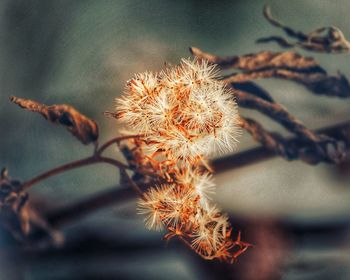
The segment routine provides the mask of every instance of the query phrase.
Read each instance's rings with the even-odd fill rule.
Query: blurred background
[[[167,62],[177,64],[182,57],[190,57],[188,46],[197,46],[209,52],[221,55],[240,55],[265,50],[280,51],[276,44],[254,44],[259,37],[283,33],[267,23],[262,14],[264,1],[254,0],[219,1],[195,0],[179,1],[103,0],[99,1],[1,0],[0,5],[0,86],[0,167],[8,167],[11,177],[26,180],[50,168],[89,155],[93,147],[82,145],[60,127],[50,125],[40,116],[26,112],[11,104],[7,98],[11,95],[33,99],[46,104],[68,103],[98,122],[102,141],[119,134],[116,122],[103,116],[103,111],[113,110],[114,99],[122,93],[125,82],[135,73],[147,70],[159,70]],[[140,217],[135,215],[135,202],[131,201],[98,211],[62,228],[67,243],[60,249],[49,249],[25,255],[19,260],[16,255],[2,253],[0,263],[0,279],[228,279],[257,280],[278,279],[295,280],[350,279],[350,176],[348,170],[324,164],[309,166],[301,162],[288,162],[277,158],[214,176],[218,185],[215,202],[231,215],[235,230],[242,230],[243,239],[256,245],[233,265],[203,261],[181,244],[173,241],[166,247],[161,234],[147,231]],[[314,95],[301,86],[292,82],[270,79],[258,82],[292,113],[313,129],[350,119],[349,100]],[[99,165],[72,171],[43,182],[30,189],[30,196],[47,203],[52,207],[59,207],[117,184],[118,175],[112,167]],[[275,1],[267,1],[275,17],[295,28],[308,32],[320,27],[333,25],[338,27],[350,38],[349,10],[350,2],[346,0]],[[297,50],[301,53],[314,56],[331,75],[339,70],[346,75],[350,72],[349,54],[315,54]],[[240,109],[242,115],[258,118],[271,129],[287,134],[278,126],[256,113]],[[257,146],[248,135],[244,134],[236,152]]]

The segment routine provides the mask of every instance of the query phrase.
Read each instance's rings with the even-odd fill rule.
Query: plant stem
[[[110,146],[115,143],[118,143],[124,140],[128,140],[129,139],[142,137],[142,135],[125,135],[127,136],[122,136],[114,138],[113,138],[109,140],[96,150],[95,154],[101,154]]]
[[[107,163],[113,165],[122,170],[128,169],[128,166],[114,159],[106,157],[100,155],[110,146],[115,143],[119,143],[120,141],[143,136],[141,135],[128,135],[124,136],[113,138],[105,143],[99,148],[96,144],[94,154],[92,156],[75,161],[57,167],[47,171],[27,181],[22,184],[23,189],[26,189],[37,183],[50,177],[54,176],[72,169],[94,164],[99,163]]]
[[[98,163],[107,163],[115,166],[121,169],[125,169],[129,168],[128,166],[116,160],[109,158],[105,157],[97,156],[94,155],[89,157],[68,163],[57,167],[47,171],[27,181],[22,184],[23,189],[26,189],[48,178],[73,169],[81,167]]]

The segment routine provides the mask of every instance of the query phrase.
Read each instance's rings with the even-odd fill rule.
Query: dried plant
[[[231,240],[231,229],[226,216],[221,214],[217,208],[210,201],[210,196],[214,191],[214,184],[210,179],[210,175],[205,171],[200,170],[201,164],[211,169],[206,163],[208,155],[218,152],[230,151],[235,146],[239,132],[239,119],[232,91],[227,89],[224,83],[217,80],[217,70],[215,65],[210,65],[204,60],[183,60],[179,66],[170,67],[157,74],[147,72],[136,76],[127,83],[125,95],[117,100],[117,118],[127,124],[129,130],[125,133],[142,135],[137,140],[133,139],[134,145],[131,149],[138,154],[136,163],[141,169],[141,174],[146,166],[153,172],[168,182],[146,192],[139,201],[139,212],[146,215],[146,224],[148,228],[161,229],[164,225],[170,232],[166,237],[180,236],[183,240],[190,243],[192,248],[204,258],[209,259],[219,258],[228,261],[232,261],[250,246],[239,239],[235,241]],[[234,251],[235,247],[239,247],[239,251]]]
[[[158,73],[148,72],[136,75],[127,83],[124,95],[116,100],[116,112],[105,113],[126,125],[120,136],[111,139],[103,144],[98,144],[98,125],[69,105],[47,106],[31,100],[11,97],[11,101],[30,111],[39,113],[52,123],[63,124],[82,144],[94,144],[94,153],[85,158],[56,167],[23,182],[9,178],[5,170],[1,173],[0,186],[0,218],[2,227],[6,228],[19,242],[32,245],[39,238],[45,237],[57,244],[63,241],[55,228],[102,207],[138,196],[138,212],[144,215],[147,228],[159,230],[164,228],[168,231],[164,238],[168,240],[175,236],[205,259],[218,259],[231,262],[248,249],[250,244],[243,242],[238,230],[236,240],[227,216],[219,211],[211,197],[216,188],[211,173],[235,168],[274,156],[280,156],[287,160],[301,160],[309,164],[326,163],[339,164],[350,160],[350,121],[312,131],[283,106],[275,101],[269,93],[255,83],[255,79],[276,78],[293,81],[303,85],[313,93],[345,98],[350,96],[350,86],[346,77],[340,74],[330,76],[312,57],[306,57],[294,52],[263,52],[241,56],[222,57],[206,53],[192,46],[191,51],[196,58],[192,60],[184,60],[178,65],[170,66]],[[112,165],[120,171],[120,188],[115,188],[61,208],[38,212],[31,207],[26,190],[45,179],[75,168],[102,163]],[[328,36],[321,36],[322,28],[308,35],[294,30],[273,19],[266,7],[265,16],[274,25],[284,29],[288,35],[298,39],[297,43],[290,43],[283,39],[274,37],[262,41],[274,40],[285,46],[298,46],[311,51],[335,52],[348,51],[348,44],[339,30],[331,28]],[[282,126],[294,136],[289,138],[268,130],[255,119],[237,114],[240,107],[258,111]],[[248,132],[262,146],[211,161],[210,156],[232,151],[242,130]],[[105,151],[116,144],[126,160],[120,161],[104,155]],[[220,73],[224,69],[235,69],[234,73],[224,76]]]

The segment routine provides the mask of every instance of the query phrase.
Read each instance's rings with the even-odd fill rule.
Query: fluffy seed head
[[[143,198],[138,200],[138,212],[145,215],[145,221],[147,228],[151,229],[160,230],[165,226],[173,228],[181,227],[184,221],[188,221],[189,217],[195,215],[196,207],[195,207],[198,196],[191,190],[177,185],[171,184],[169,185],[164,185],[155,188],[151,188],[145,193]]]
[[[117,115],[122,122],[126,123],[133,133],[143,134],[150,152],[164,152],[168,159],[178,161],[193,162],[204,156],[230,151],[234,148],[239,133],[238,124],[239,118],[232,91],[226,88],[224,84],[217,80],[218,74],[216,66],[202,60],[189,60],[183,59],[180,65],[167,68],[159,73],[155,74],[150,72],[139,74],[128,82],[123,96],[117,99]]]

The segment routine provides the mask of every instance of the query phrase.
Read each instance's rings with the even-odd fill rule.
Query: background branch
[[[67,205],[63,205],[60,207],[55,209],[51,209],[46,215],[48,221],[53,227],[58,227],[78,219],[95,211],[101,209],[120,203],[125,203],[130,199],[135,197],[135,192],[130,188],[126,186],[113,186],[107,190],[90,196],[86,198],[71,203]]]
[[[289,160],[299,159],[307,163],[312,164],[319,163],[322,159],[318,153],[311,147],[309,143],[303,143],[297,136],[292,138],[284,139],[282,145],[276,140],[276,147],[270,142],[268,147],[264,146],[251,149],[238,153],[213,160],[211,165],[215,173],[219,173],[243,167],[262,161],[267,160],[282,154],[288,154],[287,152],[279,154],[275,152],[286,146],[287,145],[294,146],[296,150],[296,154],[294,158],[285,158]],[[344,122],[346,123],[341,123],[320,129],[315,132],[320,133],[333,137],[334,137],[347,144],[347,145],[342,156],[342,161],[350,161],[350,122]],[[251,127],[251,133],[253,134],[259,132]],[[328,152],[332,154],[332,151]]]

